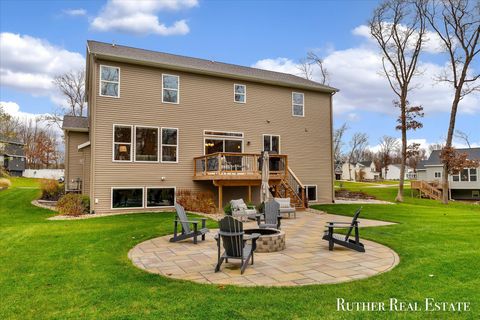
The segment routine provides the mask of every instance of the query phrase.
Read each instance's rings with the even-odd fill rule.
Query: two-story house
[[[0,164],[7,173],[12,176],[22,176],[26,166],[26,161],[24,148],[26,146],[21,142],[15,139],[7,138],[0,135]]]
[[[174,203],[177,190],[211,191],[219,208],[231,199],[238,198],[258,202],[261,182],[261,153],[268,150],[270,157],[270,185],[275,196],[290,196],[299,207],[305,206],[307,202],[330,203],[334,201],[332,142],[332,97],[336,89],[292,75],[206,60],[93,41],[87,41],[86,90],[89,110],[87,118],[65,117],[63,125],[66,138],[66,177],[67,189],[80,191],[91,198],[91,210],[97,213],[113,212],[118,210],[149,211],[171,207]]]
[[[448,179],[449,181],[450,195],[452,199],[463,200],[480,200],[480,167],[476,168],[464,168],[459,174],[449,175]],[[442,179],[443,167],[440,157],[441,150],[433,150],[428,159],[420,162],[417,167],[417,179],[428,182],[440,188]],[[471,160],[480,160],[480,148],[467,148],[463,149],[457,149],[458,152],[467,154],[467,158]]]

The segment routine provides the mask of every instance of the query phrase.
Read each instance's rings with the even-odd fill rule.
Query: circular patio
[[[392,249],[374,242],[362,239],[367,253],[361,253],[336,245],[333,251],[328,251],[328,242],[321,239],[324,225],[326,221],[351,221],[350,217],[336,216],[312,210],[298,213],[296,219],[282,219],[282,229],[286,235],[286,247],[283,251],[267,253],[255,253],[254,265],[250,265],[241,276],[238,261],[232,260],[231,264],[224,262],[220,271],[215,274],[214,269],[217,262],[217,249],[216,242],[213,237],[218,230],[213,230],[206,236],[206,240],[194,245],[192,239],[174,243],[169,242],[171,235],[160,237],[143,242],[131,249],[128,255],[134,265],[149,272],[159,274],[167,277],[204,283],[228,285],[253,286],[292,286],[318,284],[337,283],[366,278],[390,270],[399,263],[399,257]],[[381,221],[359,219],[361,226],[379,226],[391,224]],[[256,224],[252,222],[244,224],[244,229],[255,228]]]

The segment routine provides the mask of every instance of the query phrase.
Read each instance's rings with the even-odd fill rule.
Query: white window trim
[[[121,72],[120,67],[107,65],[100,65],[99,82],[99,95],[103,97],[116,98],[120,98],[120,92]],[[118,69],[118,82],[114,81],[102,80],[101,77],[102,72],[102,67],[107,67],[114,68]],[[107,95],[103,95],[101,91],[102,83],[103,82],[114,83],[118,84],[118,95],[116,96]]]
[[[134,139],[133,137],[134,145],[133,158],[133,162],[140,163],[159,163],[160,157],[159,159],[160,154],[160,150],[159,152],[160,146],[160,128],[155,126],[154,126],[135,125],[134,128]],[[157,159],[156,161],[136,160],[136,129],[139,128],[146,128],[157,129]]]
[[[246,85],[242,84],[240,84],[234,83],[233,90],[234,94],[233,99],[234,97],[234,102],[237,103],[246,104],[247,100],[247,92]],[[236,93],[235,88],[237,86],[243,86],[244,88],[244,93]],[[235,100],[235,96],[236,94],[243,95],[244,97],[244,101],[237,101]]]
[[[305,117],[305,97],[304,93],[298,92],[292,92],[292,97],[291,95],[292,101],[292,116],[297,117]],[[303,110],[302,115],[295,115],[294,112],[294,106],[300,106],[300,104],[298,104],[294,103],[294,95],[297,94],[301,94],[303,96],[303,100],[302,109]]]
[[[434,171],[434,178],[441,178],[441,172],[436,171],[435,173]]]
[[[176,201],[176,186],[150,186],[145,188],[144,207],[148,209],[153,208],[172,208],[175,206],[149,206],[147,205],[148,197],[148,190],[151,189],[174,189],[174,204]]]
[[[179,130],[178,128],[168,127],[161,127],[160,147],[160,162],[163,163],[179,163],[179,153],[180,135]],[[163,140],[163,129],[173,129],[177,131],[177,144],[175,145],[166,144],[165,146],[172,146],[170,147],[176,146],[176,161],[164,161],[163,158],[163,145],[164,147]]]
[[[142,186],[137,186],[135,187],[111,187],[111,195],[110,200],[111,210],[125,210],[127,209],[132,210],[137,209],[141,209],[145,208],[145,188]],[[114,208],[113,205],[113,191],[116,190],[128,190],[131,189],[142,189],[142,206],[140,207],[128,207],[122,208],[124,207],[118,208]]]
[[[242,132],[227,131],[219,130],[204,130],[203,133],[204,136],[209,137],[215,137],[226,138],[224,137],[235,139],[243,139],[244,137],[244,133]],[[207,132],[213,132],[226,133],[239,134],[242,136],[235,136],[223,135],[219,135],[207,134]]]
[[[277,134],[262,134],[262,143],[261,141],[262,147],[262,151],[265,151],[264,146],[265,148],[264,141],[265,136],[271,136],[269,137],[275,136],[278,137],[279,141],[279,150],[278,154],[281,154],[281,136]],[[270,138],[270,144],[272,144],[272,139]]]
[[[244,151],[244,142],[243,138],[238,138],[224,137],[210,136],[206,136],[204,137],[203,146],[203,155],[207,155],[205,152],[205,147],[206,139],[215,140],[219,140],[223,141],[223,149],[225,149],[225,140],[230,140],[241,141],[241,149],[242,149],[240,153],[243,153]]]
[[[305,191],[306,195],[304,196],[308,197],[308,195],[307,188],[310,187],[315,187],[315,200],[308,200],[308,201],[313,203],[318,202],[318,188],[316,184],[312,185],[310,184],[308,185],[304,185],[305,189]]]
[[[162,103],[169,104],[179,104],[180,102],[180,76],[170,74],[162,73],[161,82],[162,80],[162,93],[161,91],[162,99]],[[176,77],[178,86],[177,89],[165,88],[164,87],[164,76],[169,76]],[[164,101],[164,89],[169,90],[176,90],[177,92],[177,102],[172,102]]]
[[[118,124],[113,124],[112,129],[112,162],[126,163],[127,162],[133,162],[134,156],[133,158],[134,150],[134,145],[133,141],[134,137],[134,126],[132,125]],[[116,145],[115,138],[115,128],[116,126],[123,127],[130,127],[131,132],[131,136],[130,145],[131,149],[130,156],[130,160],[115,160],[115,143]],[[117,144],[127,143],[125,142],[117,142]]]

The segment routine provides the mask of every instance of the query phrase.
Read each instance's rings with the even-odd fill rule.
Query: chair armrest
[[[179,220],[174,220],[176,221],[182,223],[180,222],[185,222],[194,224],[198,224],[199,223],[198,219],[197,221],[191,221],[193,220],[187,221],[189,220],[185,221]]]
[[[353,223],[349,222],[326,222],[327,225],[343,224],[347,224],[350,225]]]

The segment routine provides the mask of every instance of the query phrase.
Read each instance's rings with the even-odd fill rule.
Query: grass
[[[399,255],[402,262],[392,271],[367,279],[342,284],[283,288],[244,288],[228,286],[203,285],[185,281],[174,280],[146,273],[134,267],[127,257],[127,253],[134,245],[147,239],[171,233],[173,214],[146,213],[71,221],[49,221],[50,211],[31,206],[30,201],[39,195],[35,180],[13,179],[14,187],[0,192],[0,290],[1,296],[0,319],[173,319],[251,319],[376,319],[380,318],[447,319],[478,319],[480,315],[480,280],[478,276],[479,258],[478,230],[480,230],[480,207],[473,205],[457,203],[445,206],[433,201],[406,197],[405,203],[392,205],[364,205],[363,217],[398,222],[396,225],[361,229],[361,236],[391,246]],[[434,313],[414,312],[410,313],[340,312],[335,310],[337,297],[352,301],[386,301],[392,297],[402,300],[423,302],[427,296],[440,301],[471,301],[471,312],[465,313]],[[338,214],[351,215],[357,205],[322,205],[315,208]],[[374,194],[379,199],[392,200],[396,192],[395,188],[367,188],[362,191]],[[210,221],[209,226],[214,228],[214,223]],[[359,189],[364,186],[351,185]]]

